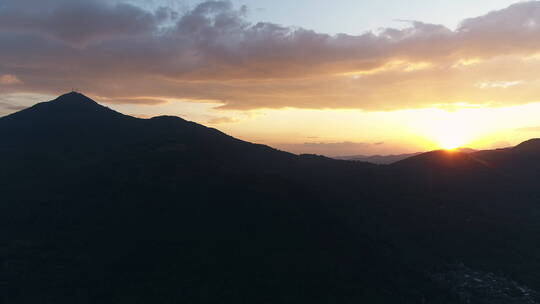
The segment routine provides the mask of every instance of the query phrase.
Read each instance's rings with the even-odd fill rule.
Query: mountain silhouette
[[[513,148],[515,150],[525,152],[532,152],[537,153],[535,152],[540,152],[540,139],[531,139],[520,144]]]
[[[314,155],[297,155],[236,139],[219,131],[177,117],[133,118],[104,107],[82,94],[71,92],[0,119],[0,191],[2,199],[0,214],[1,301],[9,303],[401,303],[538,303],[536,290],[540,290],[538,187],[540,163],[539,140],[532,140],[510,149],[469,152],[430,151],[389,165],[377,165],[355,161],[342,161]]]
[[[423,153],[418,153],[403,154],[391,155],[358,155],[346,156],[336,157],[334,158],[340,160],[353,161],[358,161],[371,163],[385,165],[391,164]]]
[[[335,157],[335,159],[343,160],[356,161],[366,162],[370,163],[386,165],[392,164],[418,155],[423,154],[423,152],[414,153],[391,155],[373,155],[369,156],[363,155],[345,156],[339,157]],[[452,151],[456,151],[464,153],[472,153],[477,151],[469,148],[459,148]]]

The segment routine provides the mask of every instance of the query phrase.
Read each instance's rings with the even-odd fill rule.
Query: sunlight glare
[[[461,147],[464,143],[464,140],[458,135],[447,135],[449,136],[444,135],[437,139],[440,147],[445,150],[454,150]]]
[[[448,111],[438,109],[440,110],[434,110],[427,120],[421,125],[422,133],[434,143],[433,148],[438,149],[453,150],[458,148],[462,148],[469,144],[481,134],[481,124],[478,124],[479,120],[479,116],[473,114],[479,114],[475,110],[467,109],[461,109],[453,111]]]
[[[471,139],[471,135],[472,130],[461,123],[458,119],[454,119],[453,115],[449,115],[446,119],[442,119],[439,123],[434,125],[431,136],[438,146],[443,149],[448,150],[453,150],[457,148],[464,147],[464,145],[468,144]]]

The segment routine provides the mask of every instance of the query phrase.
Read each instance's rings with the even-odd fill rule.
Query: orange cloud
[[[27,1],[6,0],[0,8],[0,69],[9,75],[18,75],[25,81],[4,89],[8,93],[19,92],[60,93],[75,87],[88,94],[107,98],[112,102],[155,105],[168,100],[212,101],[222,105],[219,109],[304,108],[321,109],[340,108],[376,111],[426,107],[436,104],[470,103],[475,104],[504,105],[534,102],[540,100],[536,89],[540,83],[540,77],[535,72],[540,65],[533,55],[540,53],[540,15],[536,14],[540,7],[539,1],[522,2],[475,18],[465,19],[455,31],[442,26],[413,21],[404,29],[389,29],[357,35],[330,35],[305,29],[263,22],[254,24],[247,21],[245,6],[237,9],[229,1],[206,1],[181,15],[167,8],[151,12],[137,6],[120,2],[47,0],[48,10]]]
[[[11,85],[18,84],[22,83],[20,79],[14,75],[8,74],[4,74],[6,75],[0,75],[0,85]]]
[[[227,117],[213,117],[206,122],[209,124],[224,124],[235,123],[239,121],[237,118]]]

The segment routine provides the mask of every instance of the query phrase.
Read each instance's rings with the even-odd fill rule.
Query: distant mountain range
[[[415,156],[425,153],[426,152],[419,152],[415,153],[402,154],[390,155],[357,155],[349,156],[333,157],[336,159],[341,160],[356,161],[367,162],[375,164],[380,164],[387,165]],[[473,149],[467,148],[458,148],[457,151],[464,153],[470,153],[478,151]]]
[[[335,159],[341,160],[354,161],[367,162],[375,164],[381,164],[388,165],[407,158],[421,154],[422,152],[407,154],[385,155],[359,155],[345,156],[335,157]]]
[[[342,161],[314,155],[295,155],[233,138],[217,130],[168,115],[144,120],[117,113],[74,91],[0,119],[0,268],[0,303],[442,303],[539,303],[540,275],[540,204],[540,139],[533,139],[512,148],[486,151],[435,151],[411,156],[383,166],[360,161]]]

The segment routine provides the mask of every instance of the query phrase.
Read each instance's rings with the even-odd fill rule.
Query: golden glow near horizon
[[[247,141],[264,144],[295,153],[312,153],[333,156],[362,154],[366,155],[407,153],[443,149],[451,150],[457,148],[490,149],[511,146],[531,138],[540,137],[540,102],[506,107],[477,106],[464,103],[420,109],[389,111],[336,110],[332,109],[316,110],[291,108],[279,109],[265,109],[245,111],[235,110],[218,110],[219,103],[196,103],[189,101],[171,100],[162,104],[153,105],[107,104],[108,106],[125,114],[142,117],[150,117],[162,115],[174,115],[216,128],[226,133]],[[29,105],[41,100],[51,99],[55,96],[40,96],[29,100]]]
[[[381,68],[330,76],[323,83],[291,80],[285,89],[273,80],[268,82],[268,86],[284,89],[270,92],[261,91],[256,100],[262,103],[259,107],[245,109],[241,107],[218,108],[226,103],[217,101],[171,100],[168,104],[149,106],[138,106],[141,112],[148,112],[177,115],[221,130],[226,133],[244,140],[264,144],[295,153],[312,153],[330,156],[364,154],[394,154],[458,148],[489,149],[515,145],[522,141],[540,136],[540,102],[523,102],[535,97],[540,80],[536,80],[535,72],[523,74],[525,67],[520,56],[508,57],[499,57],[493,60],[463,59],[446,70],[421,62],[392,61]],[[276,102],[285,97],[283,104],[298,104],[298,107],[281,107],[270,109],[265,107],[265,98]],[[356,99],[365,110],[327,108],[322,106],[327,104],[335,107],[354,108]],[[527,59],[526,67],[540,67],[540,59]],[[499,74],[503,69],[506,77],[487,77],[486,75]],[[335,87],[329,88],[324,84],[335,82]],[[126,113],[135,113],[135,110],[121,110]],[[124,105],[131,109],[135,105]],[[382,105],[389,105],[385,111]]]
[[[508,107],[482,107],[460,103],[446,108],[437,107],[421,109],[380,112],[370,112],[354,110],[317,110],[295,109],[258,110],[247,113],[240,111],[214,111],[228,115],[229,119],[211,125],[225,132],[249,141],[267,144],[288,151],[299,153],[317,153],[329,155],[368,154],[388,154],[459,148],[490,149],[514,145],[524,140],[540,135],[540,103]],[[198,120],[203,124],[209,121]]]
[[[341,143],[346,142],[371,143],[360,150],[358,154],[387,154],[429,150],[462,148],[489,149],[510,146],[540,135],[540,102],[531,104],[508,107],[481,107],[464,104],[456,104],[451,109],[433,108],[384,112],[370,112],[338,110],[327,110],[323,111],[290,109],[265,111],[254,117],[248,122],[218,126],[236,134],[244,133],[246,139],[258,139],[270,144],[279,144],[288,139],[291,147],[309,151],[308,147],[294,146],[304,143]],[[249,124],[250,132],[246,134],[239,129]],[[303,122],[301,127],[295,124],[293,117]],[[377,142],[384,142],[384,145],[373,145]],[[296,132],[291,134],[292,127]]]
[[[487,116],[479,114],[477,118],[471,117],[472,113],[464,108],[452,111],[437,111],[431,116],[434,120],[421,127],[425,130],[421,131],[426,137],[431,140],[441,149],[451,150],[472,144],[473,140],[477,140],[481,138],[484,132],[488,132],[482,128],[489,122],[481,120]]]

